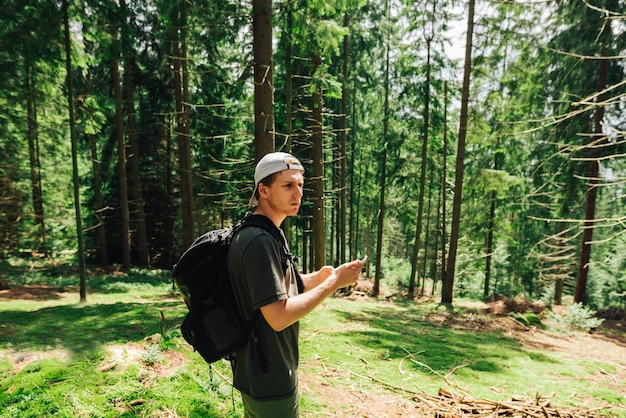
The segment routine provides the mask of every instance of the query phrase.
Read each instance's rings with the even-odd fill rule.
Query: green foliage
[[[546,328],[546,326],[538,315],[533,313],[518,313],[514,312],[509,315],[517,321],[527,326],[532,326],[544,329]]]
[[[381,275],[393,282],[406,283],[415,232],[418,192],[424,185],[428,198],[419,261],[423,267],[439,261],[442,242],[449,235],[460,89],[460,61],[449,54],[463,31],[455,2],[349,0],[275,3],[274,27],[277,38],[274,65],[276,149],[291,149],[309,165],[311,91],[323,90],[327,218],[328,241],[336,239],[338,196],[346,189],[352,254],[369,252],[375,262],[381,150],[389,152]],[[137,254],[137,203],[144,207],[152,266],[169,269],[182,248],[178,171],[177,117],[173,64],[178,58],[171,39],[186,35],[189,95],[195,221],[197,234],[236,221],[247,208],[253,169],[253,57],[249,2],[137,0],[122,6],[115,2],[69,3],[79,143],[78,155],[83,219],[88,260],[96,262],[99,226],[103,224],[109,259],[101,263],[113,266],[121,261],[121,210],[111,66],[114,59],[123,75],[132,72],[134,108],[123,107],[135,116],[143,202],[130,202],[133,257]],[[614,25],[623,0],[602,0],[598,5],[524,2],[492,4],[477,19],[481,35],[474,37],[467,150],[455,292],[464,296],[482,296],[485,277],[491,198],[494,191],[491,291],[512,295],[522,292],[533,296],[549,287],[555,272],[575,277],[587,174],[582,145],[589,135],[596,97],[599,54],[619,56],[624,49],[624,37]],[[36,254],[42,246],[44,232],[34,219],[28,137],[36,140],[44,204],[45,245],[62,265],[66,253],[77,250],[72,192],[65,67],[60,50],[60,8],[58,2],[38,0],[7,1],[0,20],[0,256]],[[608,180],[599,189],[596,224],[586,304],[595,308],[625,304],[626,280],[623,273],[623,193],[619,185],[624,176],[623,113],[619,106],[607,106],[603,125],[609,137],[601,146],[603,174]],[[45,267],[36,280],[63,288],[75,285],[69,266]],[[306,190],[302,215],[292,221],[295,248],[302,257],[309,238]],[[108,273],[89,277],[89,288],[120,294],[144,282],[113,283]],[[342,136],[343,96],[347,99],[348,156],[339,155],[339,140]],[[623,80],[623,61],[609,60],[608,85]],[[337,166],[347,161],[348,184],[338,184]],[[618,103],[625,87],[615,84],[608,103]],[[96,173],[100,176],[102,208],[96,203]],[[385,73],[388,68],[390,100],[385,104]],[[321,66],[312,74],[311,56],[321,57]],[[417,182],[422,166],[427,167],[426,185]],[[427,161],[422,161],[421,148],[428,133]],[[347,40],[347,72],[344,76],[343,40]],[[429,121],[425,121],[425,97],[429,97]],[[294,111],[287,136],[287,110]],[[188,11],[184,27],[179,20],[183,10]],[[24,281],[9,274],[9,283]],[[288,93],[293,107],[286,110]]]
[[[548,318],[556,323],[558,328],[563,328],[568,331],[574,330],[578,330],[586,332],[596,328],[601,325],[604,319],[595,317],[595,312],[579,303],[574,303],[568,307],[567,312],[564,316],[551,311],[548,312]]]
[[[154,366],[155,364],[163,362],[164,358],[161,352],[159,345],[153,344],[148,344],[146,347],[146,352],[142,354],[142,360],[145,365],[150,366]]]

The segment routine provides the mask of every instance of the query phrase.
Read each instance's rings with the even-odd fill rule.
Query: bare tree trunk
[[[347,180],[347,130],[348,108],[348,70],[349,48],[349,36],[345,35],[343,41],[342,88],[341,134],[340,155],[340,179],[339,220],[339,226],[338,230],[339,238],[338,242],[339,248],[339,264],[346,262],[346,242],[347,192],[346,188]],[[344,14],[344,27],[349,27],[349,17],[347,13]]]
[[[493,236],[495,219],[495,205],[497,193],[495,190],[490,193],[490,205],[488,227],[488,233],[486,241],[486,256],[485,275],[485,279],[483,293],[483,297],[486,298],[489,296],[490,281],[491,273],[491,266],[493,247]]]
[[[111,67],[112,87],[114,94],[116,108],[115,115],[115,130],[114,130],[118,148],[118,171],[120,199],[121,223],[121,237],[122,265],[125,270],[129,270],[131,265],[131,252],[130,221],[128,195],[126,164],[126,156],[123,121],[123,109],[120,82],[119,64],[114,53],[111,63]],[[112,39],[116,40],[117,34],[115,29],[112,25],[110,30]]]
[[[585,218],[583,234],[583,238],[574,297],[574,302],[586,303],[586,289],[588,277],[589,265],[591,258],[591,248],[593,236],[593,225],[595,218],[595,214],[597,195],[597,187],[599,172],[598,147],[596,143],[603,138],[602,125],[604,114],[604,102],[606,94],[601,93],[597,100],[600,105],[595,109],[594,120],[594,130],[595,134],[592,138],[591,143],[587,144],[586,152],[589,159],[588,189],[585,210]],[[608,59],[601,59],[600,62],[598,82],[598,92],[603,92],[606,88],[606,80],[608,68]],[[608,30],[608,25],[604,25],[603,33]],[[604,50],[602,55],[605,55]]]
[[[141,176],[139,162],[139,149],[137,144],[132,79],[132,69],[133,64],[127,58],[125,69],[125,81],[126,105],[130,153],[128,160],[130,166],[131,180],[131,192],[135,214],[137,243],[139,256],[138,263],[141,266],[148,266],[150,262],[144,206],[145,202],[143,197]]]
[[[456,257],[459,235],[464,169],[465,146],[467,131],[469,89],[471,69],[473,26],[475,0],[469,0],[468,21],[463,82],[461,104],[459,135],[458,139],[455,180],[452,220],[449,252],[445,274],[443,282],[441,304],[452,305]]]
[[[422,266],[422,275],[420,295],[424,295],[425,293],[426,272],[427,266],[427,262],[429,259],[429,249],[430,229],[431,212],[432,196],[432,190],[433,188],[429,186],[428,192],[426,214],[426,221],[424,245],[424,254]],[[433,170],[431,166],[429,170],[428,180],[428,184],[432,186],[433,176]],[[436,244],[435,246],[435,254],[436,252]]]
[[[41,175],[40,156],[38,138],[36,96],[33,79],[34,69],[31,63],[27,61],[26,66],[27,115],[27,124],[28,128],[27,132],[29,151],[31,182],[31,188],[35,223],[39,225],[40,231],[40,244],[38,250],[48,257],[48,251],[46,241],[46,233],[44,213]]]
[[[320,268],[326,264],[326,245],[325,222],[324,187],[324,156],[323,123],[322,110],[323,104],[322,92],[319,87],[313,94],[312,111],[312,132],[311,136],[312,148],[312,182],[313,192],[312,196],[313,210],[313,224],[314,266],[316,270]],[[321,57],[315,53],[312,60],[313,64],[313,75],[321,64]]]
[[[128,157],[128,161],[130,169],[131,191],[135,217],[136,227],[136,235],[138,251],[138,264],[141,266],[146,266],[150,264],[146,224],[144,208],[144,200],[142,190],[142,183],[139,162],[139,150],[137,140],[137,132],[135,118],[135,110],[133,76],[135,65],[134,58],[131,56],[128,29],[125,24],[122,30],[122,48],[124,52],[124,87],[126,107],[127,123],[127,128],[130,150]],[[124,22],[127,22],[127,15],[125,0],[120,0],[120,4],[122,11]]]
[[[293,153],[293,142],[292,138],[293,130],[293,90],[292,55],[293,12],[294,3],[289,1],[286,7],[287,20],[285,30],[287,39],[285,47],[285,59],[284,63],[285,69],[285,98],[286,126],[285,126],[287,153]],[[291,218],[287,217],[283,222],[282,226],[288,243],[290,246],[292,241],[291,234]]]
[[[103,212],[104,211],[99,163],[97,155],[96,136],[94,135],[89,135],[89,140],[90,144],[92,161],[93,183],[94,193],[95,209],[94,213],[97,223],[96,227],[98,239],[97,255],[98,261],[101,266],[106,266],[108,263],[108,257],[106,245],[106,233]]]
[[[274,124],[274,102],[273,77],[272,17],[272,0],[253,0],[253,40],[254,62],[254,113],[255,117],[254,128],[255,157],[257,161],[267,154],[275,151]]]
[[[447,208],[446,204],[447,184],[447,155],[448,151],[447,134],[447,107],[448,97],[447,99],[448,88],[447,81],[444,81],[444,124],[442,158],[441,202],[441,235],[442,239],[441,254],[441,273],[442,283],[444,280],[446,275],[445,271],[447,266],[446,260],[447,256],[446,249],[447,242],[446,238],[447,224],[447,219],[446,214]],[[433,283],[433,296],[435,293],[435,283]]]
[[[427,64],[426,87],[424,114],[424,129],[421,159],[421,169],[418,208],[415,237],[414,248],[412,259],[412,266],[408,291],[408,298],[413,299],[415,295],[416,276],[419,269],[419,253],[421,246],[421,236],[423,217],[424,197],[426,178],[428,140],[429,118],[430,82],[430,48],[432,37],[426,38],[427,48]]]
[[[86,302],[86,278],[84,248],[81,213],[80,200],[80,190],[77,155],[77,137],[74,105],[71,58],[71,50],[68,9],[68,5],[67,0],[63,0],[62,4],[64,20],[64,26],[67,82],[68,92],[68,101],[70,125],[70,130],[72,150],[73,184],[75,212],[77,233],[78,252],[79,264],[79,275],[80,287],[79,285],[80,303]]]
[[[183,245],[187,246],[191,244],[195,238],[194,220],[193,211],[194,206],[193,187],[193,180],[189,123],[188,79],[186,53],[186,2],[182,0],[180,8],[173,7],[172,11],[174,15],[172,21],[177,23],[174,26],[173,49],[174,85],[176,105],[177,125],[176,132],[178,147],[179,170],[183,228]]]
[[[106,209],[103,202],[101,172],[97,149],[97,137],[93,132],[87,135],[90,147],[92,167],[92,184],[94,196],[94,200],[93,215],[96,222],[94,226],[97,234],[97,241],[96,256],[100,266],[104,266],[108,265],[108,260],[107,241],[104,217],[104,212]],[[89,98],[92,94],[92,73],[90,68],[86,73],[85,82],[85,96]],[[89,120],[93,120],[95,108],[85,102],[85,107]],[[90,42],[84,41],[86,45]]]
[[[434,231],[435,241],[433,247],[434,251],[431,262],[430,274],[432,281],[432,291],[431,295],[434,295],[435,284],[437,280],[438,272],[438,263],[439,239],[441,232],[440,227],[441,205],[441,193],[436,196],[437,201],[436,214],[434,225]]]
[[[349,244],[348,242],[350,259],[355,259],[357,251],[357,237],[358,223],[355,218],[355,213],[358,214],[358,200],[355,196],[355,187],[356,183],[355,179],[356,175],[355,171],[356,159],[356,109],[356,91],[353,92],[351,105],[352,111],[351,147],[351,159],[350,182],[350,192],[349,203],[350,207],[349,218]]]
[[[390,87],[389,76],[389,48],[389,39],[387,39],[385,73],[384,87],[385,93],[384,102],[383,137],[383,147],[381,159],[380,197],[378,216],[376,252],[376,260],[373,293],[374,297],[378,295],[380,291],[381,266],[383,238],[385,209],[385,195],[387,171],[387,151],[388,141],[389,119],[389,91]]]
[[[165,139],[166,145],[166,149],[164,165],[166,167],[165,172],[166,205],[165,208],[167,214],[165,222],[165,234],[167,245],[167,251],[164,255],[167,265],[173,265],[176,259],[175,238],[175,232],[174,219],[175,215],[174,204],[174,181],[172,171],[168,168],[174,165],[173,161],[175,158],[172,148],[173,148],[171,130],[172,121],[171,116],[167,116],[167,124],[163,136]]]

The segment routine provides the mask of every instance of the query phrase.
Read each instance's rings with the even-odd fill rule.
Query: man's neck
[[[280,226],[286,217],[287,216],[278,215],[275,213],[271,211],[269,211],[261,207],[257,207],[254,211],[253,214],[261,215],[266,217],[272,221],[276,226],[278,228],[280,228]]]

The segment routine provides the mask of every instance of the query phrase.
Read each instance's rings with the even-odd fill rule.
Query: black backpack
[[[281,245],[281,254],[284,272],[288,262],[292,262],[283,237],[278,228],[266,217],[259,215],[247,215],[240,223],[232,227],[210,231],[198,237],[182,255],[173,268],[173,279],[181,293],[189,311],[181,325],[181,333],[184,338],[209,364],[223,358],[227,358],[237,350],[247,344],[254,324],[245,321],[241,315],[232,288],[228,271],[227,256],[231,241],[235,233],[244,227],[253,226],[262,228],[270,233]],[[298,284],[301,292],[302,287],[300,278],[298,276]]]

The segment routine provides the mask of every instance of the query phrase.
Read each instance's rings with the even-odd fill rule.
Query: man
[[[325,266],[315,273],[300,275],[291,261],[285,241],[281,244],[266,230],[255,226],[241,229],[234,237],[228,255],[228,266],[235,294],[246,319],[254,322],[253,337],[247,346],[236,352],[232,363],[234,385],[242,394],[246,418],[286,418],[299,416],[298,369],[298,346],[299,320],[309,313],[325,299],[339,289],[355,283],[363,266],[361,261],[346,263],[336,268]],[[299,160],[287,153],[277,152],[265,155],[257,164],[254,177],[256,187],[249,204],[256,207],[254,214],[266,217],[278,229],[285,218],[298,213],[303,193],[304,169]]]

